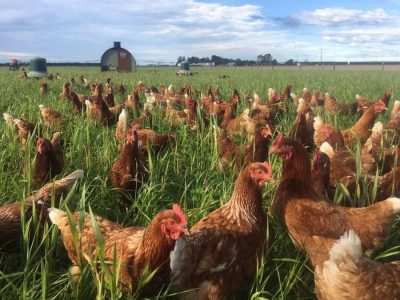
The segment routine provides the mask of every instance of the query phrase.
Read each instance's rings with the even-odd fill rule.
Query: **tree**
[[[257,64],[264,65],[268,64],[273,64],[274,62],[275,61],[277,65],[277,61],[273,59],[272,55],[269,52],[268,54],[262,55],[258,55],[257,58]]]
[[[269,64],[271,63],[273,59],[272,55],[268,53],[269,54],[265,54],[264,57],[264,61],[265,63]]]
[[[188,61],[190,64],[195,63],[195,64],[200,62],[200,59],[198,57],[192,56],[193,57],[188,57]]]
[[[177,65],[181,62],[184,61],[185,61],[185,56],[179,56],[177,60],[176,66]]]
[[[224,58],[220,57],[221,56],[212,55],[211,58],[211,62],[215,62],[213,63],[217,66],[218,65],[223,65],[224,63]]]
[[[264,59],[264,55],[258,55],[257,58],[257,64],[263,64],[265,60]]]
[[[294,65],[294,60],[292,59],[290,59],[286,61],[285,64],[286,65]]]

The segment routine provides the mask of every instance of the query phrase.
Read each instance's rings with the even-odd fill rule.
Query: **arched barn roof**
[[[121,47],[119,42],[114,42],[114,47],[109,49],[105,51],[101,58],[101,71],[114,71],[116,70],[120,72],[132,72],[136,71],[136,61],[132,54],[127,50]]]

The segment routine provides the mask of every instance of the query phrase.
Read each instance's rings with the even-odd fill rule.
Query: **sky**
[[[322,52],[322,61],[400,61],[400,0],[304,1],[273,1],[177,0],[173,1],[151,0],[117,0],[113,1],[89,0],[0,0],[1,13],[0,24],[0,61],[7,61],[11,58],[27,60],[34,56],[44,56],[49,62],[70,61],[99,61],[103,52],[112,46],[114,41],[121,41],[121,46],[131,52],[139,64],[158,63],[174,63],[179,56],[210,57],[214,55],[225,57],[255,60],[259,54],[269,53],[280,62],[292,59],[299,61],[320,61]]]

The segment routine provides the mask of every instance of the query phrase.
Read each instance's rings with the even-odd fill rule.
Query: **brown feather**
[[[171,282],[174,289],[182,292],[194,288],[200,288],[193,291],[192,299],[224,299],[229,295],[239,289],[247,278],[254,276],[260,251],[265,241],[267,226],[267,219],[262,207],[261,185],[270,178],[271,172],[269,165],[261,163],[253,163],[246,167],[240,174],[235,184],[235,188],[229,201],[224,205],[197,222],[191,229],[191,235],[178,240],[174,250],[171,254]],[[255,178],[263,179],[262,183]],[[255,177],[257,173],[261,177]]]
[[[181,231],[186,228],[186,223],[172,210],[166,210],[158,213],[146,228],[140,227],[125,227],[97,216],[96,215],[95,220],[101,232],[104,239],[104,259],[107,261],[113,261],[116,256],[115,264],[119,265],[119,287],[126,291],[135,291],[140,278],[146,267],[151,272],[157,270],[154,276],[146,286],[144,292],[153,296],[157,294],[162,286],[162,284],[166,284],[169,278],[169,253],[174,248],[175,240],[163,232],[162,226],[169,220],[173,220],[176,224],[176,228]],[[77,250],[82,254],[86,254],[87,259],[94,259],[96,251],[96,236],[90,216],[86,213],[84,224],[80,229],[76,228],[78,235],[77,248],[75,245],[71,230],[71,226],[78,226],[79,222],[79,213],[73,213],[74,225],[70,224],[67,214],[59,210],[51,209],[49,215],[53,223],[57,225],[61,232],[65,248],[72,263],[78,266],[80,265]],[[109,271],[113,272],[113,266],[111,263]]]
[[[283,172],[271,206],[272,211],[282,224],[286,226],[294,242],[302,249],[307,251],[310,247],[314,248],[319,245],[309,245],[310,237],[317,236],[323,239],[337,239],[346,231],[353,228],[359,236],[365,249],[373,249],[382,245],[389,233],[392,224],[397,214],[400,210],[400,199],[393,198],[362,208],[353,208],[343,207],[323,200],[313,189],[311,183],[311,172],[310,163],[307,152],[297,141],[278,136],[271,148],[271,152],[281,155],[283,162]],[[313,265],[328,258],[328,253],[320,253],[320,256],[312,260]]]

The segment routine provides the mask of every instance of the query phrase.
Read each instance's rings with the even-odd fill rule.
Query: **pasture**
[[[294,85],[292,92],[301,96],[303,87],[328,92],[341,102],[353,102],[357,93],[368,99],[379,99],[386,89],[393,89],[393,96],[389,107],[389,111],[400,90],[400,71],[334,70],[276,70],[237,68],[205,68],[191,69],[199,74],[188,77],[178,77],[174,74],[177,68],[139,68],[137,73],[101,73],[98,67],[48,67],[49,73],[60,72],[62,79],[48,80],[49,92],[44,98],[39,93],[40,80],[20,80],[16,73],[2,67],[0,71],[0,110],[39,124],[43,123],[38,105],[42,104],[62,113],[69,120],[62,129],[64,144],[64,168],[61,177],[77,169],[84,169],[85,175],[59,206],[64,210],[66,206],[72,211],[92,209],[95,214],[127,226],[146,226],[159,210],[170,208],[172,203],[179,203],[184,209],[190,225],[226,202],[230,197],[236,177],[230,172],[221,173],[217,171],[217,161],[218,155],[213,127],[202,124],[195,133],[185,126],[173,128],[157,113],[153,119],[153,129],[160,133],[176,133],[176,144],[168,146],[157,154],[149,153],[147,166],[151,176],[127,211],[119,207],[119,197],[110,184],[109,171],[119,152],[115,134],[115,126],[103,127],[98,125],[84,114],[73,114],[70,101],[58,99],[64,83],[82,74],[92,82],[105,82],[109,76],[116,84],[123,83],[129,93],[140,79],[146,86],[167,87],[171,83],[177,90],[183,83],[189,83],[193,88],[206,94],[208,86],[219,85],[222,99],[229,101],[232,90],[236,88],[241,96],[247,91],[251,94],[256,91],[264,100],[270,87],[282,92],[288,82]],[[30,242],[26,236],[21,240],[19,251],[12,253],[0,253],[0,299],[136,299],[137,296],[109,290],[100,267],[94,274],[88,267],[77,287],[72,284],[68,274],[70,264],[58,230],[51,225],[45,235],[37,236]],[[307,256],[297,249],[279,224],[269,215],[270,224],[277,233],[277,239],[265,245],[257,273],[246,289],[235,295],[233,299],[315,299],[313,274],[307,263]],[[0,205],[23,199],[33,192],[29,175],[23,172],[23,167],[33,159],[34,147],[31,140],[25,151],[15,141],[15,133],[1,120],[0,125]],[[400,234],[397,220],[386,246],[373,256],[382,261],[400,259]],[[273,155],[269,160],[273,168],[274,182],[267,182],[263,192],[265,212],[271,202],[280,176],[281,161]],[[296,117],[296,108],[290,103],[280,117],[276,131],[288,134]],[[323,118],[341,129],[350,127],[356,117],[332,115]],[[251,105],[242,97],[237,111],[241,112]],[[89,94],[89,91],[72,85],[70,89],[80,94]],[[174,297],[167,288],[160,292],[159,298]],[[123,102],[123,97],[115,93],[117,103]],[[383,121],[387,120],[389,112],[377,119]],[[137,116],[129,111],[129,119],[133,120]],[[26,226],[31,220],[25,220],[20,226]],[[50,131],[45,131],[44,136],[51,137]],[[146,99],[141,95],[141,108]],[[343,196],[339,190],[337,202]]]

